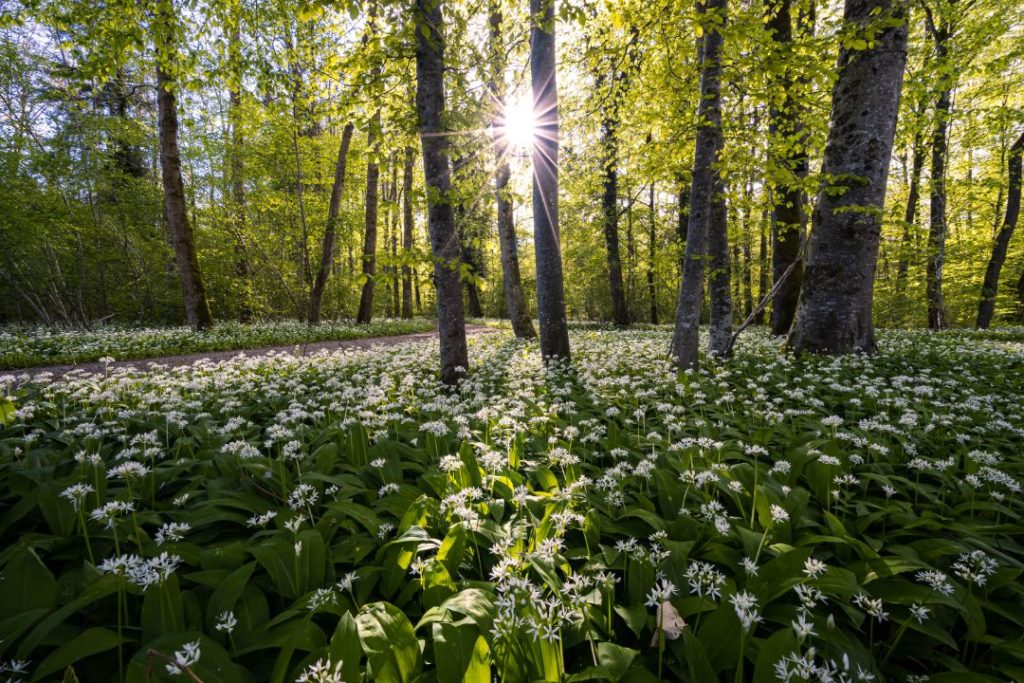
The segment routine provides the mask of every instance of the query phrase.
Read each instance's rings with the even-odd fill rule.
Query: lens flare
[[[536,134],[536,119],[531,98],[526,97],[506,103],[502,130],[504,139],[515,151],[526,151],[532,148]]]

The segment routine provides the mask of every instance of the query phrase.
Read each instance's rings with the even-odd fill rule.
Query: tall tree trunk
[[[501,132],[504,125],[505,93],[506,50],[502,30],[503,19],[500,1],[489,0],[489,42],[491,69],[488,85],[497,113],[490,123],[496,164],[495,177],[495,193],[497,209],[497,225],[503,277],[503,287],[507,310],[515,336],[521,339],[535,338],[536,334],[526,306],[522,285],[512,203],[509,188],[511,175],[508,159],[509,142]]]
[[[859,32],[888,16],[896,21],[873,34],[874,42],[864,50],[841,47],[838,60],[838,77],[833,91],[831,120],[821,173],[827,184],[819,193],[814,213],[802,290],[794,324],[787,343],[796,352],[830,353],[873,352],[876,346],[872,317],[873,290],[886,185],[900,99],[907,48],[907,27],[901,0],[846,0],[843,23],[849,30]]]
[[[769,290],[769,260],[767,226],[770,221],[770,212],[764,211],[759,223],[760,227],[760,235],[758,259],[759,267],[758,290],[758,302],[763,301]],[[765,321],[764,307],[759,307],[757,314],[755,315],[754,324],[763,325]]]
[[[656,260],[657,220],[656,191],[655,182],[651,181],[649,192],[650,216],[648,240],[648,257],[647,278],[650,309],[650,322],[655,325],[659,322],[658,318],[657,291],[655,275]]]
[[[1015,290],[1017,302],[1017,320],[1024,320],[1024,270],[1022,270],[1020,277],[1018,280]]]
[[[367,140],[367,147],[369,154],[367,165],[365,200],[365,225],[362,264],[362,273],[365,278],[361,292],[360,303],[357,315],[357,323],[364,324],[371,322],[373,314],[376,279],[376,262],[378,219],[379,174],[379,165],[377,159],[379,148],[378,140],[381,122],[381,114],[377,109],[369,125]]]
[[[940,92],[935,106],[932,141],[929,226],[926,269],[927,311],[929,329],[945,329],[947,323],[942,287],[947,226],[946,205],[946,175],[948,155],[948,128],[954,79],[952,74],[940,72]],[[944,21],[940,27],[931,26],[935,47],[936,63],[940,70],[948,68],[948,43],[951,36],[951,28],[948,21]]]
[[[626,227],[626,263],[625,286],[625,305],[627,320],[630,316],[635,299],[636,287],[635,269],[636,259],[636,245],[634,237],[634,224],[633,217],[634,199],[631,188],[627,182],[626,195],[629,199],[625,207]]]
[[[185,313],[188,324],[197,329],[208,329],[214,324],[196,251],[192,229],[187,212],[178,141],[178,117],[176,107],[175,82],[159,64],[164,62],[175,63],[176,47],[173,42],[176,20],[171,0],[160,0],[157,4],[157,19],[161,26],[154,32],[158,57],[157,84],[158,123],[165,213],[183,292]]]
[[[605,104],[601,127],[601,142],[604,156],[602,160],[603,176],[602,183],[603,187],[602,200],[603,227],[607,257],[610,296],[612,305],[612,315],[614,323],[622,328],[629,325],[629,313],[625,297],[619,241],[618,174],[617,148],[618,106],[616,95],[617,79],[613,76],[610,88],[610,103]],[[604,74],[599,74],[599,87],[604,78]]]
[[[1006,212],[1002,227],[995,239],[991,256],[986,271],[977,318],[977,328],[988,329],[994,313],[1000,274],[1007,254],[1008,246],[1017,224],[1020,211],[1022,184],[1022,152],[1024,152],[1024,133],[1013,144],[1010,149],[1008,164],[1008,186]]]
[[[393,153],[392,157],[391,188],[389,215],[391,247],[391,264],[389,268],[391,288],[391,309],[393,317],[399,317],[401,309],[400,291],[401,279],[398,264],[398,239],[400,221],[398,203],[399,198],[398,171],[398,160],[397,153]]]
[[[920,181],[924,160],[925,151],[922,136],[919,131],[914,137],[912,144],[912,157],[907,204],[904,215],[902,240],[899,259],[897,265],[897,291],[902,291],[909,269],[910,254],[913,246],[913,238],[918,206],[920,199]]]
[[[246,279],[253,275],[243,237],[246,223],[246,201],[242,150],[244,142],[241,126],[242,115],[241,108],[242,102],[241,93],[243,72],[241,54],[241,30],[239,17],[237,12],[230,17],[232,24],[229,36],[228,57],[232,73],[229,88],[230,162],[231,191],[236,224],[233,250],[235,258],[234,273],[237,278]],[[248,317],[250,313],[247,301],[242,303],[244,317]]]
[[[476,278],[482,277],[482,269],[480,265],[480,251],[475,242],[476,236],[469,233],[468,228],[467,212],[464,205],[460,204],[456,212],[461,229],[461,241],[460,257],[462,262],[466,267],[469,277],[465,282],[466,293],[469,313],[471,317],[479,318],[483,316],[479,287]]]
[[[742,268],[740,260],[741,248],[739,242],[734,242],[731,247],[732,251],[731,268],[732,300],[738,305],[741,300],[742,295],[741,288],[741,270]],[[735,214],[732,215],[735,219]]]
[[[478,236],[476,226],[471,226],[469,219],[469,212],[464,200],[460,199],[455,206],[455,217],[460,245],[460,259],[469,277],[464,279],[469,316],[478,318],[483,316],[479,294],[479,289],[476,279],[481,276],[482,270],[476,240]],[[453,160],[452,165],[453,181],[458,188],[466,180],[465,176],[471,173],[469,166],[474,160],[474,156],[462,156]]]
[[[708,349],[709,355],[723,357],[730,353],[732,332],[733,302],[730,290],[731,281],[730,256],[728,237],[728,214],[725,196],[725,186],[719,170],[715,169],[714,192],[711,215],[708,223],[709,281],[710,315],[709,344]],[[722,140],[720,135],[718,153],[721,153]]]
[[[800,118],[798,99],[795,95],[796,80],[791,73],[794,61],[791,7],[790,0],[766,0],[767,27],[771,32],[777,58],[781,58],[783,63],[775,84],[782,92],[781,102],[773,100],[769,110],[769,133],[771,148],[768,157],[769,181],[772,186],[772,269],[774,282],[779,283],[787,271],[792,269],[776,290],[772,300],[771,333],[779,336],[788,333],[795,313],[803,276],[803,265],[799,260],[805,220],[802,181],[807,177],[808,169],[804,127]]]
[[[320,264],[310,296],[310,303],[308,322],[313,325],[320,323],[322,299],[335,257],[336,230],[346,171],[348,154],[355,126],[349,122],[344,128],[335,167],[335,174],[328,207],[328,212],[322,244]]]
[[[742,248],[743,312],[743,318],[748,317],[752,311],[754,305],[752,287],[752,270],[751,247],[750,235],[748,231],[744,236]]]
[[[440,344],[441,381],[449,385],[457,384],[462,372],[469,366],[459,271],[459,245],[450,198],[451,176],[448,154],[448,132],[442,121],[445,114],[444,73],[444,31],[441,0],[416,0],[414,16],[416,41],[417,90],[416,96],[427,196],[429,229],[434,262]]]
[[[415,154],[415,149],[410,146],[405,148],[405,156],[403,170],[402,199],[403,207],[403,237],[402,242],[403,254],[402,277],[402,318],[409,319],[413,317],[412,275],[412,270],[409,262],[412,256],[414,227],[414,219],[412,199],[413,177]]]
[[[541,349],[543,358],[559,357],[569,361],[570,353],[560,243],[558,204],[558,175],[559,123],[556,75],[555,24],[554,0],[530,0],[531,20],[530,41],[531,77],[537,133],[533,150],[533,204],[537,291]]]
[[[690,210],[689,205],[691,190],[691,186],[681,172],[677,177],[677,237],[680,250],[680,259],[679,266],[681,275],[685,265],[685,249],[686,245]]]
[[[709,227],[715,207],[715,194],[721,190],[718,180],[719,174],[715,168],[721,146],[721,55],[723,40],[719,20],[724,21],[727,10],[727,0],[699,0],[697,7],[704,30],[698,54],[701,69],[700,96],[697,116],[698,122],[691,187],[683,278],[679,293],[672,346],[677,366],[682,369],[695,368],[698,364],[698,346],[700,315],[703,299],[705,264],[708,255]],[[719,17],[709,19],[711,13]]]

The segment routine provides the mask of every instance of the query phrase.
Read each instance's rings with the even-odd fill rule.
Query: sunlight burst
[[[531,149],[536,135],[536,118],[534,113],[532,99],[528,96],[515,101],[508,102],[505,107],[503,133],[505,139],[515,151],[526,151]]]

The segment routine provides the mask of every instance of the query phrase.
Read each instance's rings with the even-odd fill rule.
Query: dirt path
[[[286,352],[300,356],[310,355],[323,350],[358,349],[379,346],[391,346],[406,343],[437,339],[437,331],[392,336],[374,337],[346,340],[272,346],[224,351],[213,351],[112,362],[107,368],[131,368],[143,371],[149,370],[151,365],[156,364],[168,367],[185,366],[203,360],[218,362],[231,359],[237,356],[256,357],[275,353]],[[80,371],[84,373],[104,372],[104,364],[97,361],[75,364],[66,364],[0,371],[0,374],[9,374],[19,377],[27,374],[33,378],[49,373],[51,380],[58,380],[70,371]],[[476,325],[466,325],[466,334],[485,334],[500,331],[495,328]]]

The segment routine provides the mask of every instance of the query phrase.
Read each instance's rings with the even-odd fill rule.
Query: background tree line
[[[213,320],[433,314],[436,297],[416,89],[418,36],[411,3],[208,0],[85,3],[47,0],[4,4],[0,44],[0,284],[1,319],[67,324],[204,321],[186,302],[189,250],[173,237],[188,221],[196,267]],[[820,186],[840,53],[870,53],[884,20],[857,28],[841,3],[800,0],[705,4],[565,1],[551,11],[557,29],[559,221],[567,316],[618,322],[670,321],[676,312],[694,198],[724,231],[698,296],[699,321],[715,317],[708,291],[725,288],[731,305],[716,315],[733,329],[749,318],[785,333],[791,324],[804,266],[804,243]],[[1012,238],[1013,168],[1020,156],[1024,73],[1022,8],[1009,0],[924,0],[886,5],[907,22],[906,57],[880,229],[872,313],[877,325],[969,325],[988,315],[999,323],[1020,319],[1024,294],[1024,246]],[[512,261],[520,272],[520,320],[536,315],[537,287],[529,150],[499,149],[504,103],[530,97],[530,28],[538,18],[526,2],[482,1],[443,3],[445,110],[440,113],[451,171],[450,203],[463,301],[468,315],[507,316]],[[719,131],[712,142],[711,187],[694,194],[696,142],[708,113],[698,114],[710,43],[717,43]],[[176,209],[163,170],[170,111],[176,116],[181,195]]]

